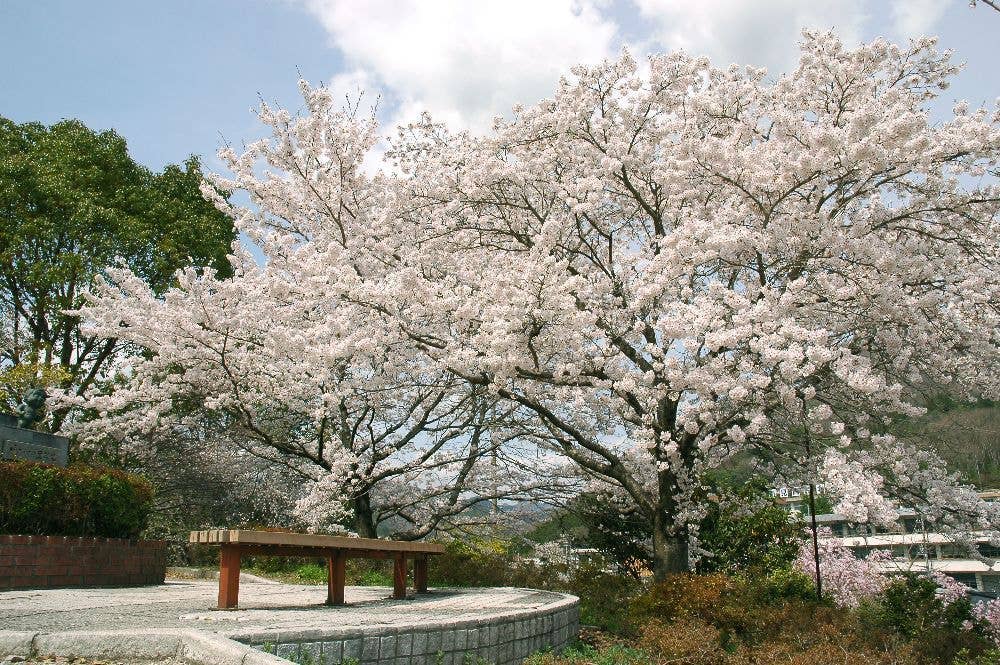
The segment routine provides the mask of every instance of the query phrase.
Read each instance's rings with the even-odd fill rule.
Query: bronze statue
[[[44,416],[45,403],[47,396],[46,391],[42,388],[37,387],[29,390],[26,394],[23,401],[16,407],[16,413],[18,417],[18,426],[27,429],[32,429]]]

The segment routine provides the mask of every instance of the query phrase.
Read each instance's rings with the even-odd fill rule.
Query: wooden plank
[[[279,545],[326,548],[348,549],[358,551],[370,550],[379,551],[432,554],[443,554],[445,550],[443,545],[432,543],[400,541],[296,533],[243,530],[210,530],[204,542],[212,544],[235,543],[261,545]]]
[[[239,545],[222,545],[220,556],[220,567],[218,601],[218,608],[223,609],[235,608],[238,604],[239,581],[241,553]]]
[[[405,599],[406,595],[407,569],[406,557],[404,553],[397,553],[394,558],[393,576],[394,582],[393,599]]]
[[[324,558],[331,556],[333,552],[340,551],[344,553],[346,558],[353,559],[389,559],[395,556],[396,552],[376,550],[354,550],[342,548],[316,547],[318,546],[308,547],[271,544],[240,544],[241,551],[246,555],[277,556]]]

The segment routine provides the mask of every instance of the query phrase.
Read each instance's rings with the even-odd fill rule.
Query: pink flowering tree
[[[223,151],[233,176],[214,182],[222,190],[247,192],[253,207],[222,205],[268,259],[262,284],[256,285],[252,258],[237,253],[236,297],[225,316],[265,335],[283,331],[274,346],[290,355],[321,356],[313,376],[272,371],[282,355],[246,353],[251,375],[274,382],[279,404],[299,393],[298,383],[335,386],[341,360],[347,367],[341,395],[375,389],[393,413],[444,390],[434,428],[475,430],[463,394],[504,406],[506,437],[550,454],[516,456],[526,463],[560,454],[592,482],[612,488],[651,524],[655,574],[688,569],[692,527],[702,517],[703,474],[739,455],[767,461],[773,471],[827,479],[842,503],[887,515],[899,501],[978,526],[995,523],[987,508],[941,468],[940,461],[893,436],[893,421],[919,415],[921,391],[944,387],[955,396],[995,395],[1000,289],[997,236],[1000,118],[995,111],[957,105],[951,118],[933,123],[926,108],[958,70],[927,38],[901,48],[881,40],[849,50],[832,34],[806,33],[798,68],[772,82],[761,69],[712,67],[707,60],[676,52],[638,64],[630,57],[572,71],[549,100],[516,111],[484,137],[452,132],[428,118],[400,130],[381,172],[361,167],[376,138],[373,124],[337,111],[329,90],[302,85],[308,113],[298,116],[264,107],[260,115],[274,135],[241,153]],[[202,308],[192,305],[174,323],[154,324],[140,311],[122,318],[136,297],[122,274],[82,312],[105,335],[126,335],[171,368],[170,333],[184,317],[197,333]],[[353,456],[336,436],[328,439],[333,468],[349,468]],[[140,372],[130,380],[140,393],[160,391],[156,372]],[[338,402],[323,398],[312,408],[317,426]],[[211,345],[232,348],[234,336],[218,330]],[[286,324],[274,302],[297,310]],[[401,422],[423,422],[422,406]],[[204,360],[192,360],[191,373],[205,372]],[[235,410],[247,397],[226,396]],[[150,316],[159,305],[142,295]]]
[[[819,571],[825,596],[829,596],[840,607],[857,607],[863,600],[873,598],[879,595],[889,583],[890,579],[881,569],[881,565],[891,560],[891,554],[884,551],[876,551],[862,559],[857,558],[851,549],[840,544],[834,539],[826,538],[819,544]],[[813,546],[807,545],[801,548],[796,564],[797,568],[815,580],[816,570]]]
[[[983,623],[985,630],[991,639],[1000,647],[1000,599],[992,599],[990,601],[978,604],[973,607],[972,612],[974,618]]]
[[[895,580],[897,584],[907,584],[906,578],[894,577],[891,552],[876,550],[863,559],[857,558],[851,549],[826,534],[820,546],[820,570],[826,595],[840,607],[857,608],[863,601],[877,600]],[[1000,600],[993,599],[959,608],[969,618],[961,623],[961,630],[976,630],[1000,646]],[[955,602],[969,598],[969,587],[945,574],[936,571],[928,574],[932,589],[936,585],[935,598],[940,602],[930,616],[937,625],[944,625],[949,619],[946,612]],[[795,566],[805,574],[815,578],[816,570],[812,546],[802,546]],[[914,612],[928,612],[926,607],[920,610],[913,608]]]

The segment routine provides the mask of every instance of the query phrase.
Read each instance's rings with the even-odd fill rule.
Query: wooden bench
[[[238,603],[240,563],[243,555],[293,556],[300,557],[324,557],[328,565],[328,586],[327,605],[344,605],[345,567],[347,558],[394,559],[394,585],[393,598],[405,599],[407,583],[407,560],[412,558],[414,566],[414,585],[417,593],[427,593],[428,556],[444,554],[444,545],[429,543],[385,540],[271,531],[233,530],[204,530],[191,532],[189,541],[193,543],[221,546],[218,603],[220,609],[236,608]]]

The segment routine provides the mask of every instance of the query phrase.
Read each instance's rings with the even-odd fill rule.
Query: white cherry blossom
[[[177,289],[158,302],[120,271],[82,313],[100,335],[125,337],[152,356],[134,365],[128,387],[89,403],[110,413],[130,412],[107,427],[140,429],[157,425],[192,386],[208,408],[232,413],[240,428],[268,430],[288,409],[307,427],[277,454],[309,459],[330,475],[366,465],[379,434],[386,431],[397,480],[383,484],[395,498],[434,496],[433,487],[464,487],[454,497],[492,486],[487,467],[462,477],[463,460],[478,459],[473,444],[483,406],[503,412],[501,441],[560,454],[593,480],[615,488],[652,524],[656,573],[686,569],[703,474],[740,454],[759,459],[775,472],[833,479],[841,500],[862,504],[887,494],[874,518],[901,502],[946,520],[957,505],[962,519],[994,526],[997,519],[930,456],[893,437],[893,422],[921,415],[920,394],[944,389],[956,397],[996,396],[1000,279],[998,244],[1000,121],[996,109],[966,109],[943,121],[932,121],[927,107],[957,70],[927,37],[903,47],[879,40],[850,50],[830,33],[805,33],[798,68],[772,83],[761,69],[712,67],[707,60],[676,53],[653,57],[642,68],[630,57],[571,71],[549,100],[521,109],[484,136],[452,131],[427,116],[397,132],[384,170],[370,175],[360,167],[376,138],[374,123],[337,110],[328,89],[302,86],[307,112],[297,116],[264,106],[260,116],[274,136],[223,156],[232,174],[215,185],[247,193],[251,207],[220,203],[267,259],[263,268],[237,247],[231,281],[185,271]],[[364,443],[315,436],[345,403]],[[542,460],[534,488],[555,474],[550,453],[520,461]],[[448,482],[421,484],[429,469],[454,469]],[[362,414],[370,402],[380,415],[369,434]],[[331,483],[316,475],[316,492],[327,492]],[[441,437],[453,442],[424,456]]]

